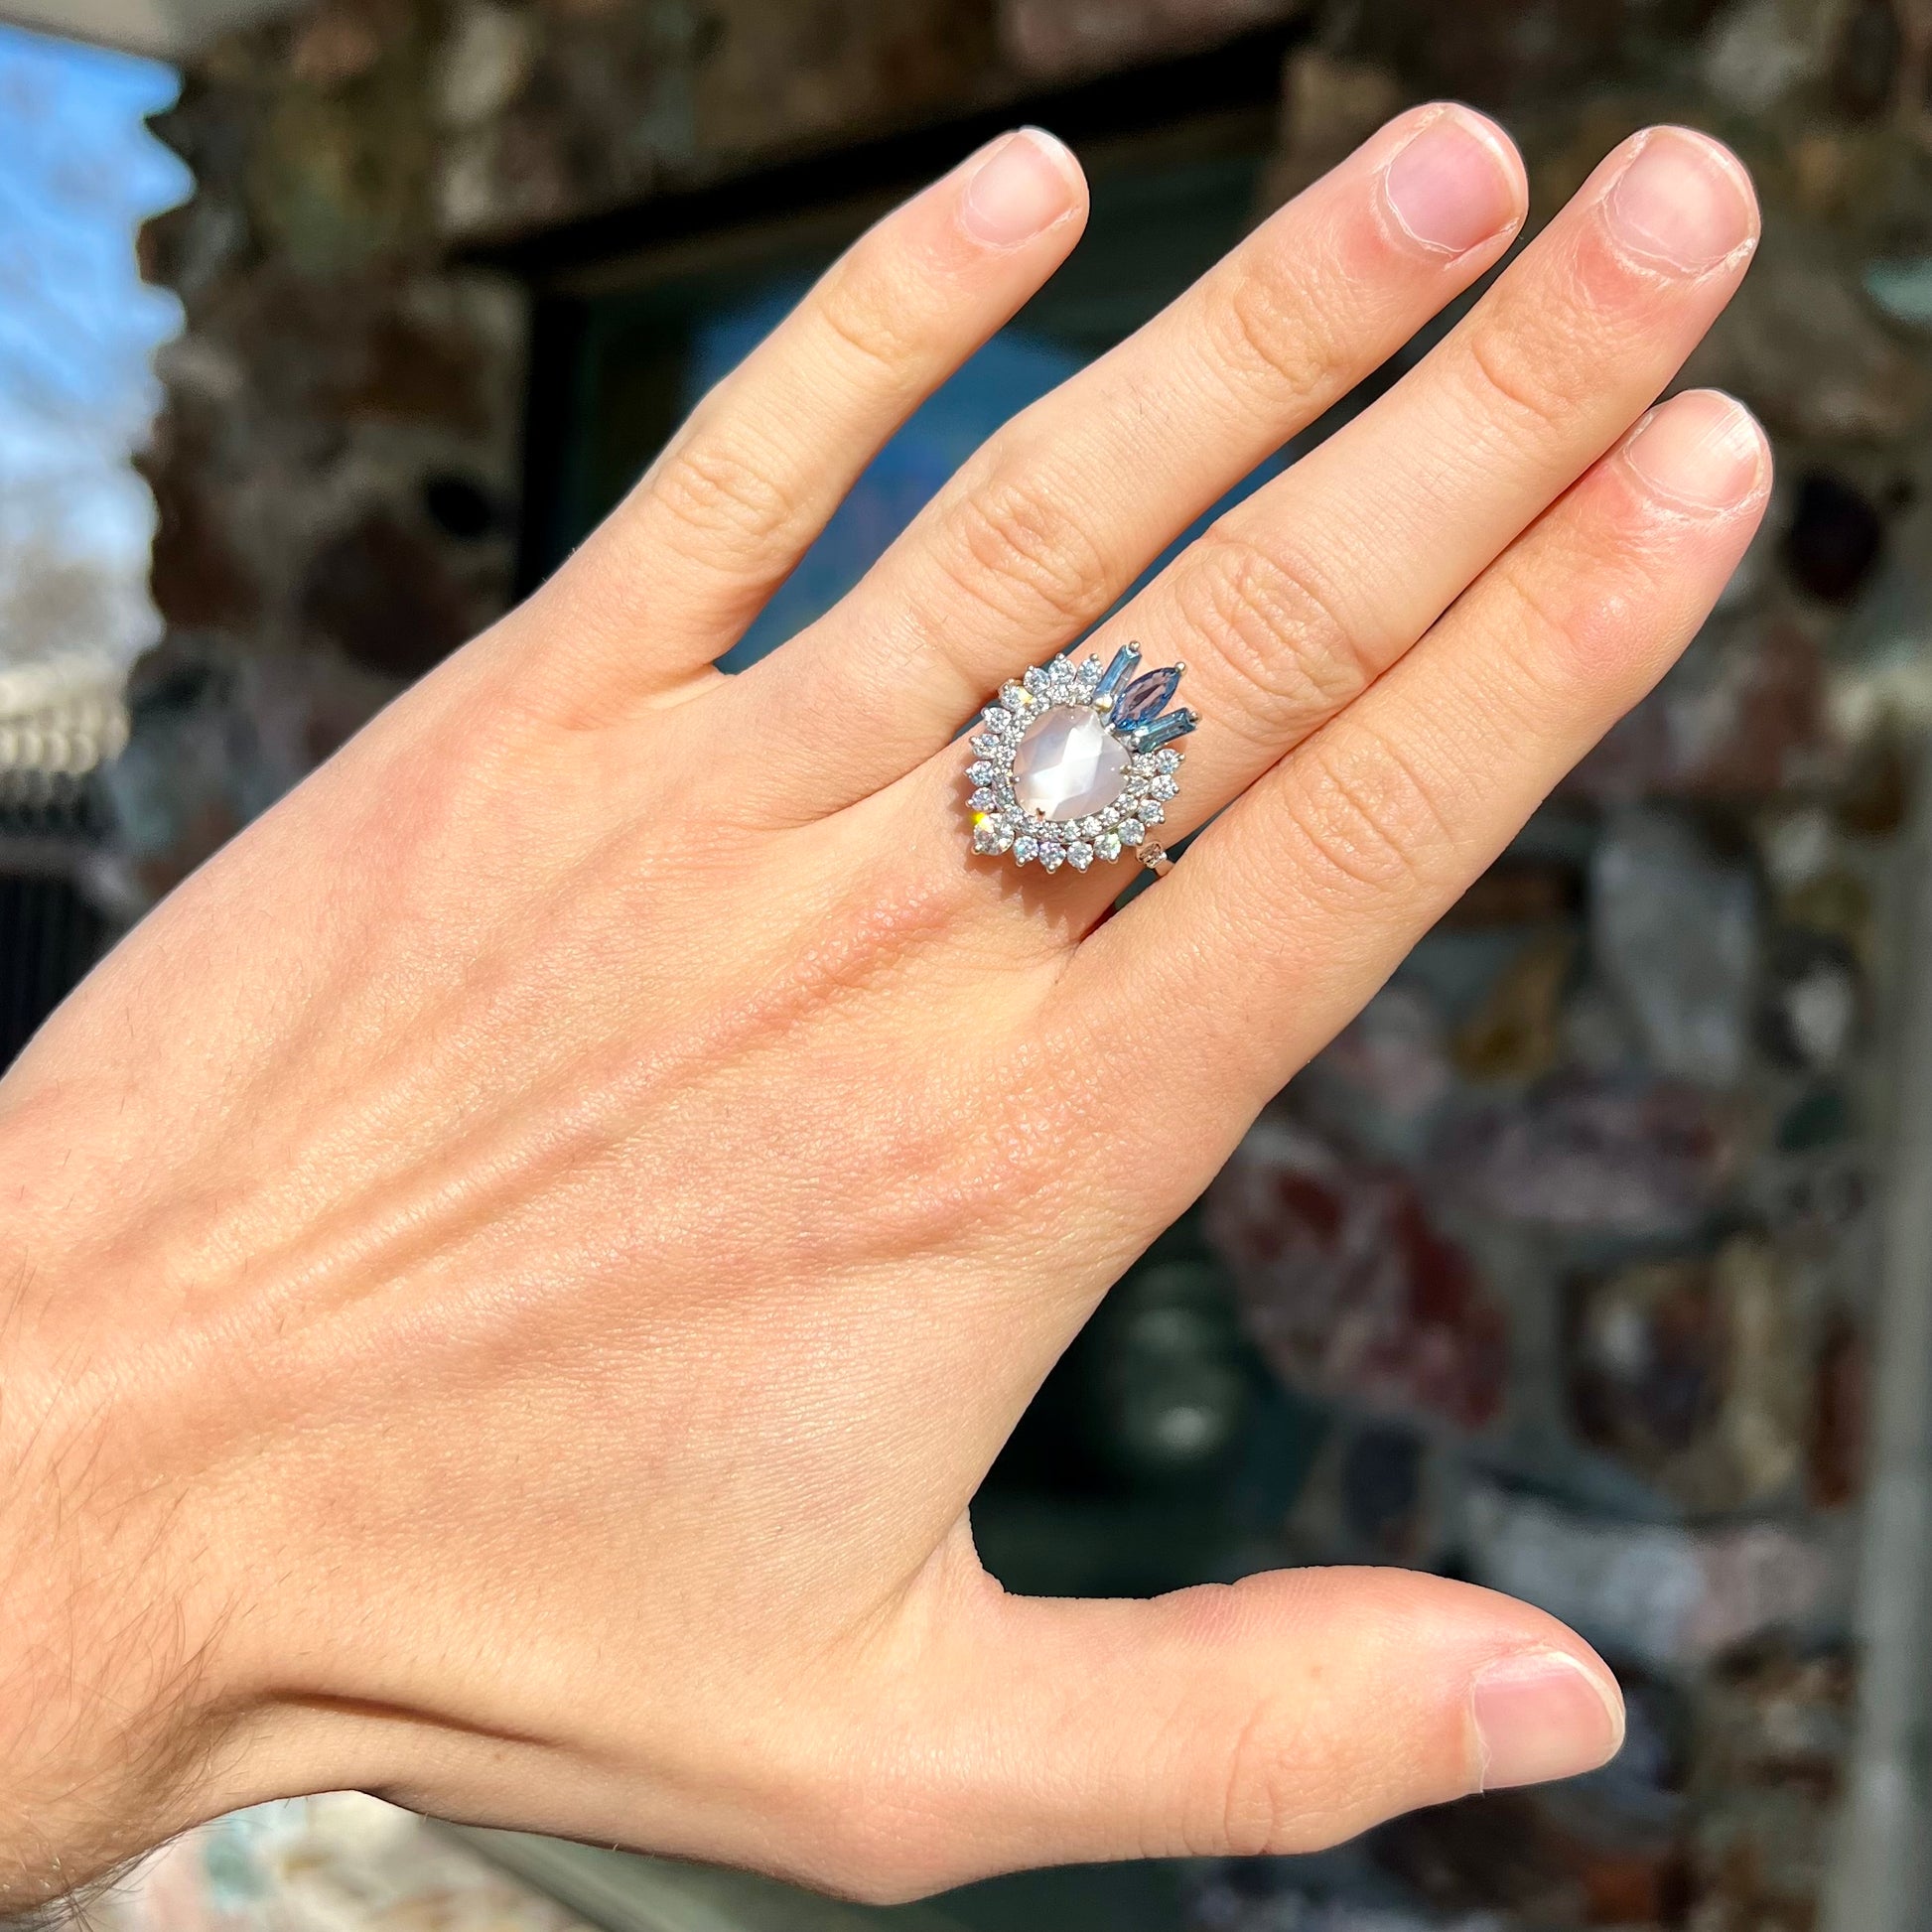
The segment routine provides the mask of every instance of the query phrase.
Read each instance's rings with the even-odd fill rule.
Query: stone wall
[[[144,466],[161,509],[152,584],[169,635],[136,679],[137,741],[114,779],[125,822],[129,907],[151,898],[338,744],[377,706],[504,607],[511,579],[525,322],[519,290],[497,277],[451,267],[463,243],[531,231],[800,147],[1016,87],[985,0],[815,0],[443,2],[439,0],[325,0],[324,4],[217,43],[195,62],[159,133],[194,169],[198,193],[143,231],[143,267],[184,301],[187,332],[162,357],[167,403]]]
[[[136,675],[134,744],[113,774],[126,908],[148,901],[503,604],[511,578],[525,317],[514,286],[453,263],[462,244],[528,233],[775,156],[1025,94],[1030,88],[1299,15],[1268,198],[1284,199],[1404,101],[1449,90],[1500,112],[1523,143],[1543,215],[1625,131],[1663,117],[1711,127],[1744,153],[1766,199],[1766,238],[1746,286],[1690,370],[1742,394],[1774,431],[1782,480],[1767,530],[1685,663],[1618,729],[1382,996],[1265,1118],[1208,1200],[1201,1250],[1232,1282],[1250,1345],[1324,1420],[1324,1445],[1280,1533],[1280,1554],[1437,1564],[1538,1597],[1596,1637],[1632,1686],[1633,1745],[1613,1772],[1566,1790],[1452,1808],[1384,1832],[1346,1867],[1207,1873],[1193,1894],[1202,1927],[1353,1926],[1322,1888],[1397,1887],[1418,1925],[1498,1907],[1497,1925],[1691,1924],[1706,1932],[1812,1926],[1856,1688],[1847,1603],[1862,1487],[1888,1057],[1906,963],[1892,937],[1917,737],[1932,710],[1932,452],[1923,436],[1932,355],[1932,12],[1925,0],[1371,0],[1298,8],[1278,0],[329,0],[207,50],[160,130],[195,169],[199,194],[144,234],[144,262],[187,306],[147,472],[163,512],[153,580],[169,636]]]

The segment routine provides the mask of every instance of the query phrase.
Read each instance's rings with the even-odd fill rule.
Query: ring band
[[[1104,667],[1091,655],[1076,664],[1070,653],[1029,669],[985,707],[971,740],[972,849],[986,857],[1009,855],[1018,866],[1036,862],[1049,874],[1066,865],[1085,873],[1096,859],[1112,864],[1129,851],[1159,877],[1173,865],[1162,846],[1148,837],[1175,796],[1182,756],[1173,743],[1196,729],[1196,716],[1186,708],[1168,710],[1186,668],[1180,662],[1138,675],[1140,646],[1130,641]]]

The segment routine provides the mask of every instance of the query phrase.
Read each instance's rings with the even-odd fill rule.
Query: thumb
[[[944,1823],[912,1854],[947,1862],[946,1871],[906,1873],[911,1891],[1015,1866],[1143,1857],[1283,1854],[1328,1847],[1398,1813],[1485,1789],[1569,1776],[1606,1762],[1623,1740],[1622,1699],[1611,1673],[1586,1644],[1543,1612],[1481,1588],[1399,1570],[1336,1569],[1276,1573],[1148,1600],[1061,1601],[1004,1596],[994,1587],[956,1609],[937,1645],[956,1654],[921,1674],[922,1694],[904,1716],[922,1814]]]

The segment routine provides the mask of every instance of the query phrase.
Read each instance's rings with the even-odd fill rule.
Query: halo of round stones
[[[1182,754],[1171,743],[1196,728],[1191,710],[1166,710],[1185,667],[1174,665],[1135,678],[1142,652],[1130,642],[1104,667],[1091,655],[1076,664],[1070,655],[1031,668],[985,708],[970,737],[971,762],[967,765],[975,851],[990,858],[1008,854],[1019,866],[1036,862],[1049,873],[1064,865],[1083,873],[1096,861],[1111,864],[1139,846],[1175,796]]]

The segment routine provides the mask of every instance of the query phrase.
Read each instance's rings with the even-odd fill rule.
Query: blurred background
[[[1932,0],[0,0],[0,1057],[11,1053],[113,936],[407,684],[541,578],[625,488],[690,404],[883,207],[1018,118],[1071,140],[1094,180],[1092,227],[1065,271],[896,439],[730,663],[750,662],[839,596],[989,429],[1141,323],[1260,218],[1407,101],[1451,92],[1497,113],[1523,144],[1542,220],[1612,142],[1658,118],[1705,126],[1746,157],[1765,199],[1765,240],[1742,293],[1686,374],[1740,393],[1773,431],[1781,478],[1767,529],[1679,670],[1602,745],[1355,1023],[1272,1107],[1203,1201],[1121,1282],[1029,1415],[975,1509],[986,1560],[1015,1589],[1140,1593],[1291,1562],[1396,1562],[1472,1578],[1546,1604],[1601,1647],[1630,1694],[1629,1746],[1594,1777],[1423,1813],[1322,1858],[1033,1873],[897,1912],[863,1912],[737,1877],[514,1837],[449,1833],[351,1796],[265,1808],[195,1834],[94,1908],[122,1932],[604,1925],[620,1932],[1006,1928],[1296,1932],[1687,1927],[1699,1932],[1899,1932],[1932,1925],[1926,1769],[1932,1611],[1932,794],[1922,749],[1932,696]],[[1433,330],[1247,486],[1370,400],[1441,332]]]

